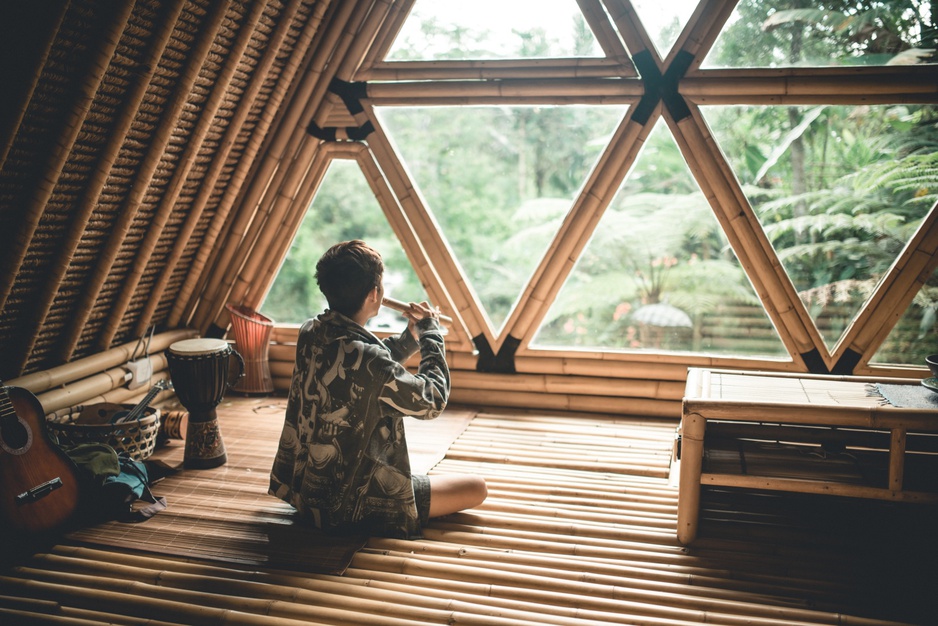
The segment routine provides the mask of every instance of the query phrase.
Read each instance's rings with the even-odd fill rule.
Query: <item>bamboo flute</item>
[[[212,6],[200,31],[191,55],[187,61],[170,100],[151,139],[131,188],[123,201],[120,213],[98,258],[97,264],[83,290],[74,314],[70,317],[58,355],[61,361],[69,360],[79,341],[101,290],[107,280],[134,219],[157,173],[167,145],[171,140],[173,131],[184,109],[191,91],[206,60],[227,12],[228,3],[217,3]]]
[[[222,66],[212,82],[212,88],[200,111],[199,116],[180,154],[178,162],[154,211],[154,215],[125,275],[121,289],[111,306],[109,315],[98,337],[98,348],[103,350],[109,348],[143,276],[187,181],[197,161],[198,155],[213,125],[217,112],[227,97],[228,89],[247,51],[255,30],[268,4],[263,0],[251,4],[245,20],[241,25]],[[188,220],[199,215],[199,209],[192,207],[186,218]],[[200,183],[201,187],[212,187],[204,177]],[[174,245],[178,246],[181,239],[178,233],[174,238]],[[158,300],[157,296],[151,292],[147,300]]]
[[[63,22],[68,6],[68,2],[60,2],[53,6],[54,12],[50,11],[48,4],[40,7],[43,13],[49,11],[48,31],[42,44],[40,53],[35,57],[35,62],[31,68],[26,74],[30,76],[29,83],[22,91],[20,97],[14,102],[15,114],[9,128],[5,129],[4,140],[0,146],[0,169],[1,171],[20,127],[25,116],[53,46]]]
[[[201,299],[184,315],[196,327],[204,327],[210,318],[207,299],[216,300],[222,281],[230,270],[235,254],[248,234],[247,229],[261,211],[269,190],[277,190],[300,144],[309,137],[305,131],[313,101],[320,99],[332,77],[323,73],[329,58],[335,51],[341,30],[340,25],[349,19],[355,6],[355,2],[322,3],[337,7],[331,23],[337,27],[327,29],[315,45],[315,50],[299,80],[299,84],[284,113],[278,120],[271,133],[272,137],[260,153],[258,165],[254,167],[247,186],[239,189],[237,200],[227,199],[236,208],[234,221],[219,220],[219,228],[224,223],[226,230],[223,238],[227,244],[218,248],[212,259],[213,272],[202,272],[197,289]],[[170,316],[171,320],[179,319],[184,313],[178,305]],[[316,26],[311,34],[318,33],[322,17],[309,23]],[[272,106],[271,114],[277,109]]]
[[[46,319],[76,251],[80,243],[128,132],[145,96],[160,59],[170,39],[184,4],[184,0],[176,0],[167,9],[141,66],[144,70],[136,73],[129,89],[122,99],[122,106],[115,126],[108,134],[108,138],[89,181],[77,205],[77,209],[71,220],[65,239],[57,249],[56,260],[52,265],[51,273],[41,287],[38,300],[34,305],[35,314],[29,320],[30,327],[22,329],[23,335],[30,340],[25,352],[31,351],[38,336],[38,331]],[[144,333],[145,329],[137,333],[138,337]]]
[[[138,319],[135,332],[140,336],[147,328],[167,286],[204,211],[214,190],[231,150],[247,119],[251,107],[243,105],[236,110],[233,118],[229,123],[208,171],[200,184],[198,192],[169,254],[151,291],[151,296],[145,304]],[[244,101],[256,102],[268,74],[273,66],[299,10],[302,0],[290,0],[271,38],[270,44],[252,74],[244,95]],[[187,299],[191,292],[184,287],[176,299]],[[239,189],[243,180],[232,183]],[[220,207],[218,212],[227,215]]]
[[[192,263],[190,270],[178,294],[168,318],[169,325],[177,325],[183,316],[189,321],[198,303],[198,295],[202,294],[207,280],[214,273],[203,271],[206,265],[216,265],[217,253],[226,251],[227,247],[214,245],[219,239],[226,240],[233,229],[228,219],[233,206],[240,206],[237,199],[247,195],[258,181],[269,181],[271,171],[263,168],[277,165],[262,148],[274,133],[267,133],[274,123],[281,104],[288,90],[286,85],[291,84],[301,66],[316,32],[321,24],[326,9],[332,4],[328,1],[318,3],[302,30],[296,46],[282,72],[281,79],[266,102],[258,122],[242,157],[239,161],[231,181],[226,187],[202,244]],[[257,87],[251,87],[260,93],[265,79],[257,72]],[[250,185],[246,185],[249,170],[253,174]],[[242,212],[236,212],[236,219],[241,219]],[[259,153],[263,155],[260,159],[253,158]]]
[[[410,304],[385,296],[382,301],[383,305],[394,310],[404,313],[410,310]],[[446,315],[440,313],[439,318],[440,323],[446,325],[453,325],[453,319]]]
[[[51,196],[60,178],[94,100],[132,12],[133,0],[123,0],[110,11],[110,24],[97,42],[98,46],[89,62],[86,75],[81,81],[71,108],[63,117],[62,126],[54,136],[55,140],[42,172],[35,179],[35,186],[27,206],[22,209],[18,232],[10,240],[12,244],[5,252],[2,265],[5,269],[0,275],[0,311],[4,308],[13,286],[27,255],[29,244],[32,240]]]

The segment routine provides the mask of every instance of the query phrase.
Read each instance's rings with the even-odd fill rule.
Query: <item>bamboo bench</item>
[[[821,494],[911,502],[938,502],[938,411],[892,407],[870,392],[871,383],[920,384],[917,380],[783,374],[689,368],[672,468],[678,479],[677,537],[682,544],[689,544],[697,537],[701,489],[705,486],[713,486]]]

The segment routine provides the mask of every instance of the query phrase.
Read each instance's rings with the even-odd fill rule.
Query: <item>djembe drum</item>
[[[242,356],[223,339],[197,338],[175,342],[169,346],[166,355],[171,377],[176,394],[181,403],[190,412],[186,430],[184,456],[184,467],[199,469],[213,468],[225,464],[227,458],[215,408],[222,400],[226,391],[245,374]],[[238,372],[232,381],[230,363],[233,358],[238,362]]]

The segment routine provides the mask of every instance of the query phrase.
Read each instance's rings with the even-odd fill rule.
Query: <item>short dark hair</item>
[[[381,283],[384,269],[383,262],[380,254],[361,240],[352,240],[333,245],[323,255],[317,263],[315,277],[321,291],[327,299],[330,309],[351,317],[360,311],[368,294]]]

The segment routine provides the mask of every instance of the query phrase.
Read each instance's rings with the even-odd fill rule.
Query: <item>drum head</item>
[[[180,355],[191,356],[221,352],[228,348],[228,342],[222,339],[206,338],[193,338],[172,343],[169,347],[169,351]]]

